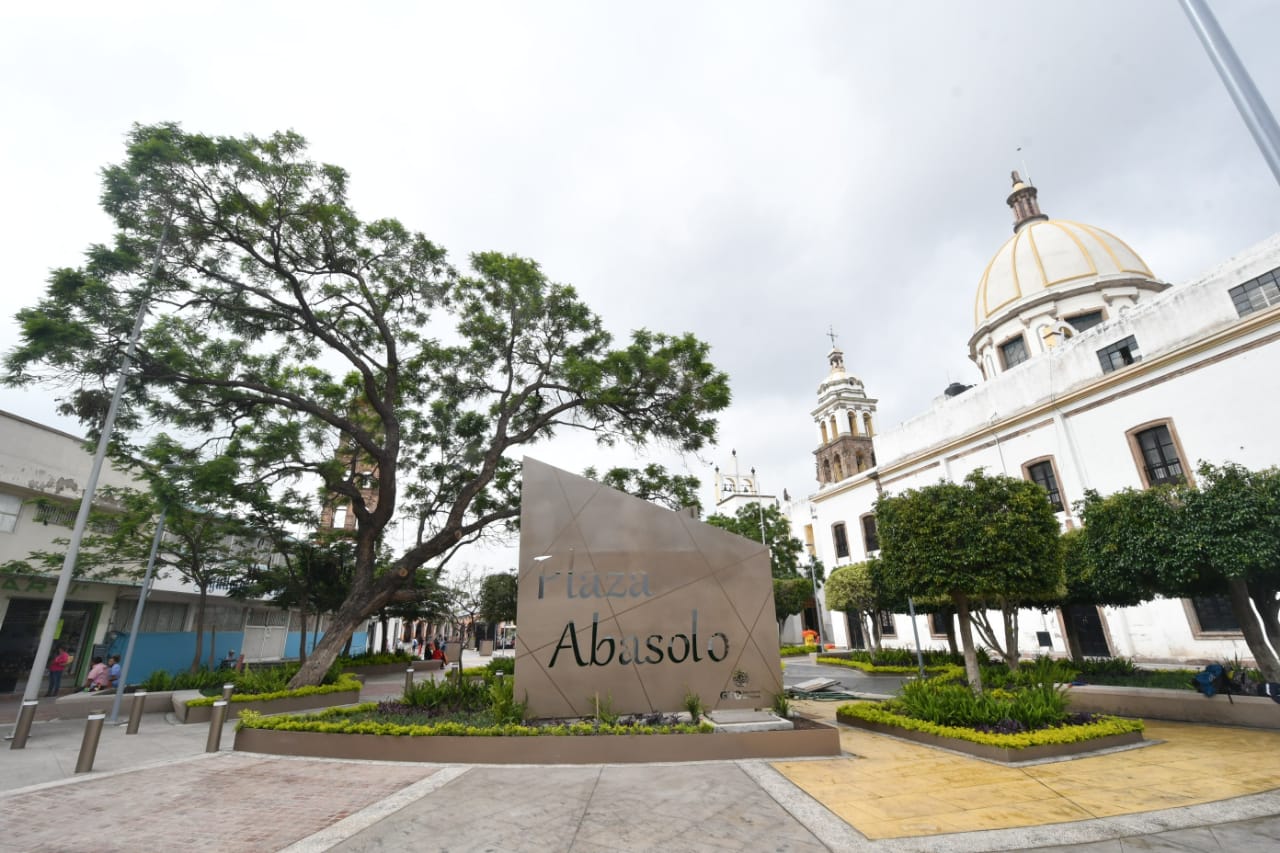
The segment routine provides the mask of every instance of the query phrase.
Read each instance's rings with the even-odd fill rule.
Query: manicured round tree
[[[1059,594],[1063,585],[1058,522],[1043,489],[1030,482],[1001,475],[990,476],[976,470],[961,483],[944,482],[894,495],[882,495],[876,506],[883,566],[894,587],[912,595],[949,597],[956,607],[968,679],[975,692],[981,690],[981,678],[974,644],[970,607],[972,602],[998,602],[1005,613],[1007,654],[1016,655],[1016,622],[1010,617],[1022,603]]]

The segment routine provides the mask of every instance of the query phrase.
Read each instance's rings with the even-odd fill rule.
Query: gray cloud
[[[552,278],[574,284],[619,335],[636,326],[698,333],[733,378],[735,403],[722,422],[723,449],[682,463],[706,478],[733,446],[769,487],[801,495],[813,488],[811,406],[825,367],[828,325],[838,331],[849,367],[878,399],[886,426],[922,411],[950,380],[976,381],[966,357],[974,290],[986,262],[1009,234],[1008,173],[1025,159],[1049,215],[1095,223],[1128,241],[1161,277],[1182,281],[1280,228],[1280,194],[1180,10],[1172,1],[1031,3],[985,2],[849,3],[470,4],[466,7],[224,4],[206,13],[153,4],[125,13],[93,6],[7,17],[0,35],[0,85],[8,111],[0,151],[7,200],[0,217],[9,248],[7,313],[34,300],[49,268],[75,262],[86,245],[109,234],[96,205],[98,168],[120,156],[122,136],[132,121],[180,120],[192,130],[236,134],[292,127],[312,140],[314,155],[350,169],[355,202],[365,216],[393,215],[448,247],[456,259],[491,247],[537,258]],[[1260,0],[1217,1],[1220,20],[1273,107],[1280,98],[1280,7]],[[5,390],[0,407],[52,422],[47,394]],[[574,468],[607,463],[581,441],[537,451]],[[11,346],[15,329],[5,318],[0,344]]]

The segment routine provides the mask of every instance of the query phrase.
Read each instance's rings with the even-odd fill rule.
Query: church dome
[[[1084,223],[1049,218],[1039,210],[1036,188],[1013,172],[1013,188],[1006,201],[1014,216],[1014,233],[996,253],[984,271],[978,285],[974,311],[975,330],[970,340],[970,357],[988,379],[1054,347],[1073,334],[1110,319],[1145,296],[1167,288],[1128,244],[1108,231]]]
[[[1087,224],[1065,220],[1046,219],[1026,223],[999,249],[985,270],[978,285],[975,307],[975,326],[981,326],[995,316],[1004,314],[1019,301],[1031,299],[1052,288],[1073,283],[1097,282],[1107,279],[1155,279],[1154,275],[1137,253],[1122,240],[1106,230]]]

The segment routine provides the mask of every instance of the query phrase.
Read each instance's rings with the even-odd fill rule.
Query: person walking
[[[59,645],[55,650],[54,656],[48,664],[49,682],[47,696],[54,697],[58,695],[61,685],[62,676],[71,661],[71,656]]]

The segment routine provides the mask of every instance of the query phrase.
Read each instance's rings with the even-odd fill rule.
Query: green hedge
[[[410,663],[418,659],[408,652],[396,651],[398,652],[374,652],[351,656],[338,656],[337,663],[344,669],[351,667],[375,665],[383,665],[397,663]]]
[[[861,660],[840,657],[820,656],[816,659],[818,663],[856,669],[867,673],[884,674],[915,674],[919,672],[918,666],[877,665]],[[963,675],[963,668],[950,664],[945,664],[938,666],[925,666],[925,672],[930,673],[951,675],[958,672]]]
[[[287,698],[327,694],[361,689],[362,682],[350,674],[344,673],[334,683],[265,693],[233,693],[230,702],[245,702],[266,701]],[[212,706],[220,697],[204,697],[187,701],[187,707]]]
[[[1034,746],[1076,743],[1108,736],[1144,731],[1143,721],[1111,717],[1097,717],[1093,722],[1075,726],[1063,726],[1013,734],[989,734],[966,728],[940,725],[896,714],[884,709],[884,703],[853,703],[837,707],[837,714],[904,729],[1003,748],[1020,749]]]
[[[801,646],[781,646],[780,651],[780,657],[791,657],[807,655],[819,651],[818,645],[803,645]]]
[[[604,724],[578,723],[539,727],[520,724],[510,724],[490,726],[471,726],[451,721],[416,725],[349,720],[342,718],[377,710],[377,703],[365,703],[351,708],[333,709],[310,715],[279,715],[265,716],[249,710],[240,716],[238,728],[347,734],[365,734],[414,737],[436,736],[507,737],[684,734],[712,733],[715,728],[706,722],[697,725],[681,724],[666,726],[627,726]]]

